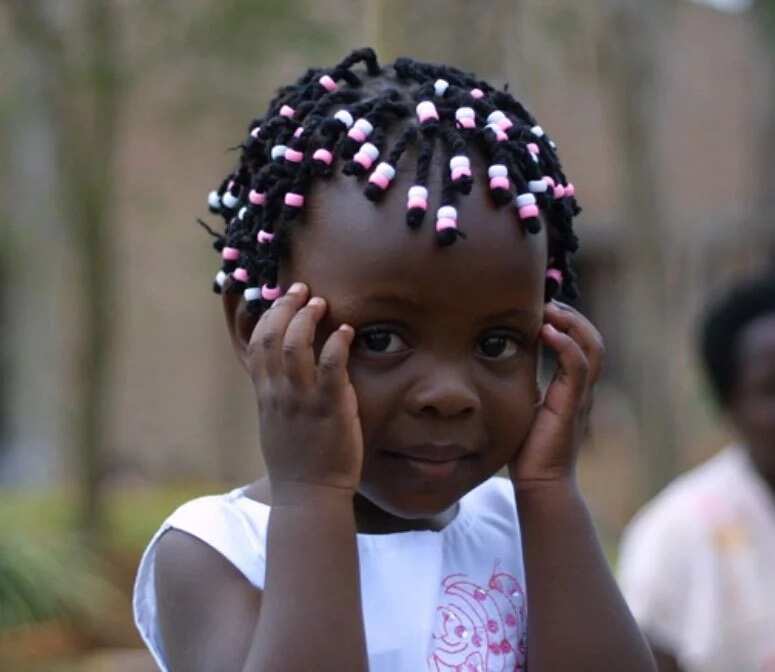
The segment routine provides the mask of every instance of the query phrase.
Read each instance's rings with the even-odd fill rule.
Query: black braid
[[[496,175],[508,177],[508,190],[500,178],[490,190],[494,203],[501,208],[520,199],[515,216],[530,234],[540,232],[541,222],[534,208],[541,210],[547,226],[550,272],[546,284],[547,300],[561,290],[569,299],[576,295],[575,277],[569,259],[579,246],[571,221],[580,211],[572,186],[568,184],[553,144],[526,109],[505,90],[497,90],[469,73],[444,65],[422,63],[406,58],[396,59],[391,73],[380,67],[372,48],[357,49],[332,68],[309,68],[296,83],[281,88],[269,104],[266,116],[251,120],[246,140],[237,147],[241,152],[237,167],[208,197],[209,210],[224,217],[223,235],[200,223],[214,239],[213,246],[224,258],[213,289],[245,292],[249,310],[260,313],[276,293],[279,266],[290,250],[290,242],[303,200],[314,178],[331,176],[338,159],[345,175],[370,176],[364,194],[374,202],[382,197],[409,145],[418,144],[414,185],[407,216],[408,227],[420,228],[427,210],[427,186],[437,140],[441,141],[448,162],[442,172],[441,208],[454,207],[461,195],[470,193],[472,182],[469,159],[473,146],[487,158]],[[465,237],[454,216],[455,227],[444,221],[435,236],[439,245],[447,246]],[[437,115],[420,124],[405,117],[415,118],[415,106],[431,102]],[[460,111],[472,128],[465,128],[455,120],[458,108],[472,108],[475,113]],[[388,140],[394,137],[393,126],[397,127],[397,141],[387,150]],[[374,159],[367,143],[375,146],[381,158]],[[360,132],[348,132],[359,118],[368,121],[357,123]],[[365,147],[369,160],[356,161]],[[439,210],[441,219],[457,210]]]

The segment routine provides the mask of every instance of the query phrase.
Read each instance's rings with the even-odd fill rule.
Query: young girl
[[[584,317],[552,297],[575,294],[568,256],[578,247],[570,222],[579,209],[550,139],[512,96],[455,69],[403,59],[381,68],[372,50],[363,48],[332,69],[310,69],[296,84],[282,88],[264,117],[252,123],[237,167],[209,197],[209,206],[225,219],[225,235],[213,233],[224,264],[216,277],[234,350],[255,385],[266,477],[227,494],[192,500],[173,513],[153,539],[140,565],[134,601],[137,625],[161,669],[175,671],[305,671],[370,672],[654,670],[650,654],[613,582],[573,475],[602,355],[601,337]],[[559,369],[541,396],[536,377],[541,344],[555,351]],[[511,480],[494,477],[505,466]]]

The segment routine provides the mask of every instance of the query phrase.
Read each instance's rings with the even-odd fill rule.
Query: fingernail
[[[305,288],[304,284],[299,282],[294,282],[291,286],[288,291],[288,293],[301,293],[304,289]]]
[[[343,324],[338,327],[339,331],[347,332],[351,333],[355,330],[349,325],[347,324]]]
[[[324,299],[323,299],[319,297],[314,297],[309,300],[308,305],[313,306],[320,306],[324,304],[325,303]]]

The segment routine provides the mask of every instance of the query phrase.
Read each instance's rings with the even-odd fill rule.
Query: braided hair
[[[497,207],[514,206],[516,220],[532,235],[542,230],[541,213],[547,225],[549,261],[546,277],[546,301],[561,292],[570,299],[576,296],[575,278],[568,257],[579,248],[571,219],[580,212],[573,185],[567,182],[556,153],[556,147],[527,110],[508,93],[455,68],[400,58],[389,68],[381,67],[372,48],[357,49],[332,69],[309,69],[295,84],[281,88],[270,103],[266,116],[252,121],[236,167],[208,197],[209,209],[224,218],[224,233],[219,233],[199,221],[214,238],[214,247],[222,256],[222,266],[215,279],[213,291],[243,292],[249,311],[258,315],[279,296],[278,267],[288,253],[290,237],[312,180],[332,175],[337,160],[342,161],[341,173],[366,179],[364,195],[374,203],[383,197],[395,176],[396,167],[410,145],[417,146],[415,179],[407,194],[406,224],[415,229],[422,226],[428,206],[428,178],[434,155],[440,148],[450,165],[443,172],[440,207],[436,213],[435,238],[439,246],[448,246],[466,236],[458,221],[456,204],[460,196],[470,193],[473,178],[468,153],[472,145],[489,161],[488,176],[491,196]]]

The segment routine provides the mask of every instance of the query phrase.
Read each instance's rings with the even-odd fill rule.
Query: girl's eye
[[[479,354],[484,357],[490,359],[504,360],[514,356],[517,352],[518,345],[513,338],[505,335],[493,335],[482,338],[479,342],[478,347]]]
[[[376,330],[367,331],[359,335],[356,340],[356,345],[362,350],[370,353],[391,354],[403,351],[407,346],[403,339],[397,334],[391,331],[374,329]]]

